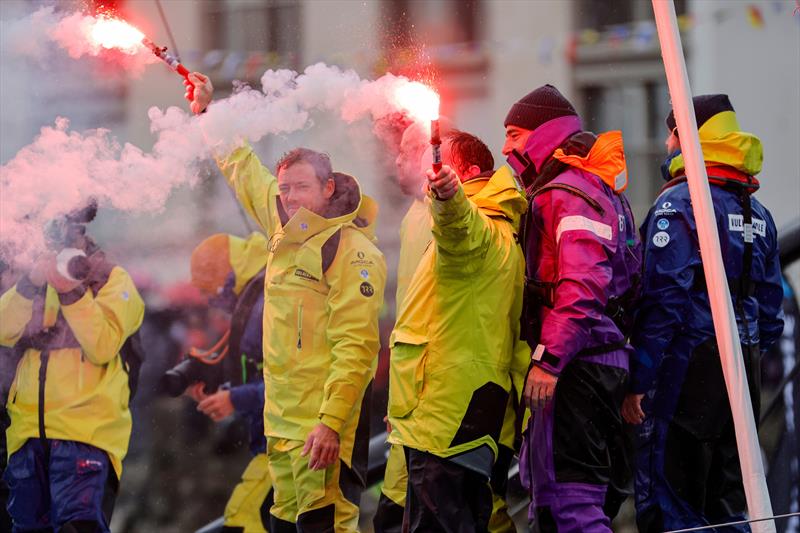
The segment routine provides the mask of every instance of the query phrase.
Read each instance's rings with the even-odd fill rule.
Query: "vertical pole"
[[[692,97],[673,0],[652,0],[662,55],[676,122],[680,136],[687,180],[696,224],[716,336],[727,390],[733,416],[737,444],[749,514],[750,518],[761,518],[773,516],[767,488],[743,360],[738,330],[721,253],[715,215],[692,102]],[[775,532],[774,520],[752,524],[752,531],[760,533]]]

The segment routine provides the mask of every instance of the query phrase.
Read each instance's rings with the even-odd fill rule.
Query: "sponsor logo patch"
[[[311,281],[319,281],[319,279],[315,277],[306,271],[299,268],[295,270],[294,275],[303,279]]]
[[[360,272],[361,279],[362,278],[366,280],[369,279],[369,273],[366,269],[362,269]]]
[[[662,216],[671,216],[677,213],[677,210],[672,208],[672,203],[666,200],[661,206],[661,208],[657,209],[654,213],[655,217]]]
[[[365,281],[366,282],[361,283],[360,287],[360,291],[362,295],[366,297],[370,297],[374,295],[374,291],[375,292],[373,287],[370,283]]]
[[[729,231],[738,232],[745,232],[745,227],[743,215],[730,214],[728,215],[729,223]],[[752,232],[757,235],[764,237],[766,236],[766,224],[764,220],[753,218],[752,221]]]
[[[669,220],[665,219],[662,218],[657,221],[657,226],[659,230],[665,230],[669,227],[670,223]]]
[[[670,235],[664,231],[660,231],[655,234],[652,239],[653,244],[657,247],[662,248],[666,246],[670,241]]]
[[[374,266],[374,262],[366,258],[366,254],[362,251],[358,251],[356,255],[358,258],[350,262],[351,266],[363,267],[367,267]]]

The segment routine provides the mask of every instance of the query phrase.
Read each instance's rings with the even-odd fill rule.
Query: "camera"
[[[97,214],[98,206],[96,199],[90,199],[87,204],[49,222],[45,230],[45,239],[49,248],[54,251],[59,251],[65,248],[77,248],[82,249],[86,236],[86,225],[94,220]]]
[[[57,253],[57,271],[66,278],[76,281],[86,279],[92,267],[86,255],[95,247],[90,238],[86,236],[86,225],[95,219],[98,207],[96,199],[90,199],[85,206],[74,210],[50,222],[45,230],[45,239],[48,247]]]
[[[172,397],[179,397],[187,387],[196,382],[204,383],[203,391],[207,394],[214,394],[224,381],[223,364],[210,363],[204,362],[200,357],[188,356],[165,373],[160,380],[160,390]]]

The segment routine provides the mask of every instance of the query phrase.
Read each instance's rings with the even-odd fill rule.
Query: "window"
[[[233,77],[241,77],[245,62],[262,53],[264,58],[263,68],[287,67],[298,68],[301,63],[298,52],[301,48],[301,20],[300,3],[296,0],[221,0],[204,3],[206,11],[203,21],[203,34],[206,40],[205,48],[210,51],[219,51],[224,54],[237,53],[234,57],[239,58],[239,68]],[[256,72],[260,75],[263,69],[246,69]]]
[[[622,130],[629,178],[629,187],[626,192],[634,210],[637,220],[641,220],[663,184],[660,172],[660,166],[666,156],[664,144],[667,132],[664,120],[669,110],[669,97],[665,80],[630,80],[620,82],[614,81],[607,84],[584,86],[578,91],[585,127],[591,131],[600,132],[612,130]]]
[[[629,178],[628,196],[638,220],[643,217],[662,185],[660,166],[666,156],[664,142],[667,133],[664,120],[670,109],[670,101],[650,2],[643,0],[578,0],[575,9],[575,27],[578,31],[579,39],[573,72],[578,103],[587,128],[597,132],[619,129],[623,134]],[[676,0],[676,13],[686,14],[687,0]]]
[[[447,94],[446,101],[450,102],[454,99],[483,98],[488,94],[487,77],[489,66],[489,54],[481,43],[484,38],[484,0],[438,0],[434,2],[426,2],[418,0],[389,0],[383,4],[385,22],[381,32],[384,54],[383,62],[375,68],[378,72],[387,71],[435,83],[441,94]]]
[[[591,29],[601,32],[607,30],[610,26],[625,25],[645,20],[652,19],[652,8],[650,0],[577,0],[575,11],[577,25],[578,29]],[[687,0],[675,0],[676,15],[681,15],[687,13]]]
[[[386,3],[385,11],[387,24],[383,30],[383,40],[385,48],[405,47],[423,43],[430,47],[466,43],[472,43],[481,39],[481,29],[480,18],[483,11],[482,0],[441,0],[434,2],[424,2],[412,0],[392,0]]]

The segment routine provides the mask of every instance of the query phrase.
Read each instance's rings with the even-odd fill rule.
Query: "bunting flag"
[[[747,6],[747,15],[748,21],[752,27],[759,29],[763,29],[765,25],[764,18],[760,8],[755,5],[751,4]]]
[[[651,47],[654,42],[657,33],[655,24],[651,21],[643,21],[638,23],[633,33],[633,47],[638,50],[643,50]]]
[[[542,36],[539,40],[537,48],[537,55],[541,64],[548,65],[552,63],[553,55],[556,45],[555,37],[550,36]]]
[[[569,64],[575,64],[577,60],[577,52],[579,37],[575,34],[571,34],[568,39],[565,49],[565,58]]]
[[[684,14],[677,17],[677,21],[680,32],[686,32],[694,27],[694,19],[692,15],[688,14]]]
[[[587,45],[591,45],[595,44],[600,41],[601,35],[599,32],[593,29],[584,29],[580,34],[580,44]]]

